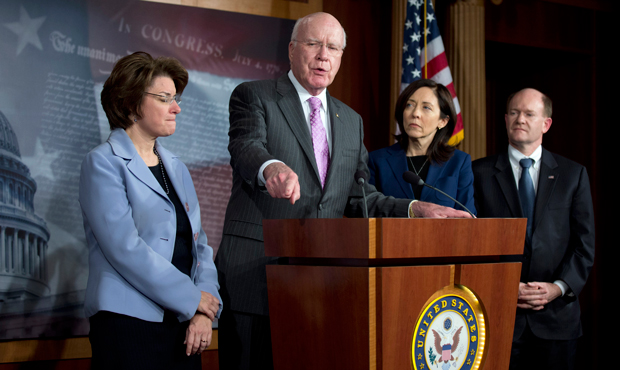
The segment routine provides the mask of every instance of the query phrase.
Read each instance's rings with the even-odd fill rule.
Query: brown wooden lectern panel
[[[369,319],[375,316],[372,295],[376,293],[372,283],[374,271],[366,268],[327,266],[268,266],[268,281],[270,305],[270,317],[277,322],[272,328],[272,345],[274,349],[274,364],[276,369],[369,369],[370,343],[371,334]],[[346,299],[346,304],[340,303]]]
[[[520,263],[495,263],[489,264],[461,265],[460,283],[469,287],[479,296],[485,307],[489,318],[489,330],[487,344],[488,355],[485,364],[485,369],[508,369],[515,320],[521,265]]]
[[[377,320],[381,323],[378,332],[380,345],[377,346],[378,358],[377,365],[367,367],[371,369],[411,369],[411,349],[414,327],[420,311],[424,304],[433,293],[450,283],[452,265],[436,265],[434,266],[419,266],[413,269],[407,266],[397,267],[388,267],[380,268],[380,290],[378,302],[380,315]]]
[[[312,258],[359,258],[363,259],[390,258],[420,258],[466,256],[489,256],[522,254],[526,225],[523,220],[513,219],[402,219],[398,218],[370,219],[312,219],[264,220],[264,239],[266,256]]]
[[[415,324],[424,306],[433,294],[444,287],[459,284],[467,286],[480,298],[487,312],[485,369],[505,369],[508,365],[515,316],[520,270],[520,263],[487,263],[502,254],[522,254],[526,223],[524,219],[447,220],[403,219],[350,219],[320,220],[264,220],[266,256],[291,257],[292,264],[267,266],[268,287],[275,369],[412,369],[411,353]],[[449,259],[438,265],[432,258]],[[471,259],[482,258],[481,264]],[[463,233],[459,238],[453,235],[457,232]]]

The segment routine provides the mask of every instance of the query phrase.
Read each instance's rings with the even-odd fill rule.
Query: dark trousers
[[[224,309],[218,322],[218,352],[220,369],[231,370],[241,369],[246,370],[269,370],[273,369],[273,364],[269,318],[269,316],[244,313]]]
[[[532,370],[541,369],[551,370],[555,369],[560,370],[574,370],[576,357],[577,339],[569,340],[548,340],[539,338],[534,335],[528,324],[519,339],[513,339],[510,363],[510,370]]]
[[[90,331],[89,335],[92,351],[92,359],[91,366],[93,370],[136,370],[143,369],[153,370],[192,369],[196,370],[201,369],[201,355],[186,356],[186,345],[183,344],[189,321],[180,323],[172,313],[166,311],[163,322],[150,322],[127,316],[110,312],[101,311],[90,318]]]

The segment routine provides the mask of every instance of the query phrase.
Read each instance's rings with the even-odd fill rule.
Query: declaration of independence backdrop
[[[59,337],[88,334],[88,323],[81,311],[88,272],[88,255],[77,196],[81,161],[87,152],[108,138],[109,126],[99,101],[102,86],[117,59],[134,51],[145,51],[154,56],[174,56],[189,70],[190,81],[183,95],[176,133],[172,137],[160,139],[167,148],[180,156],[190,169],[201,205],[203,226],[214,249],[219,246],[225,209],[230,193],[231,175],[228,150],[228,100],[233,88],[245,80],[275,78],[288,70],[287,46],[294,21],[174,5],[124,0],[3,0],[0,6],[0,339],[43,337]]]

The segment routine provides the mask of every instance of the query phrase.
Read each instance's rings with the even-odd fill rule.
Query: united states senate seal
[[[431,296],[422,310],[416,324],[411,347],[412,364],[414,369],[419,370],[437,369],[442,370],[475,370],[480,369],[486,356],[485,344],[488,340],[486,330],[487,317],[482,303],[475,293],[465,286],[461,285],[446,286]]]

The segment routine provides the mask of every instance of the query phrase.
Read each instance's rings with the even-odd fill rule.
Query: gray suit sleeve
[[[253,188],[258,186],[257,176],[260,168],[265,161],[276,159],[267,150],[267,132],[264,108],[258,94],[246,84],[241,84],[232,93],[229,104],[230,122],[229,135],[230,139],[228,148],[231,155],[231,165],[236,172],[240,174],[244,181]]]

